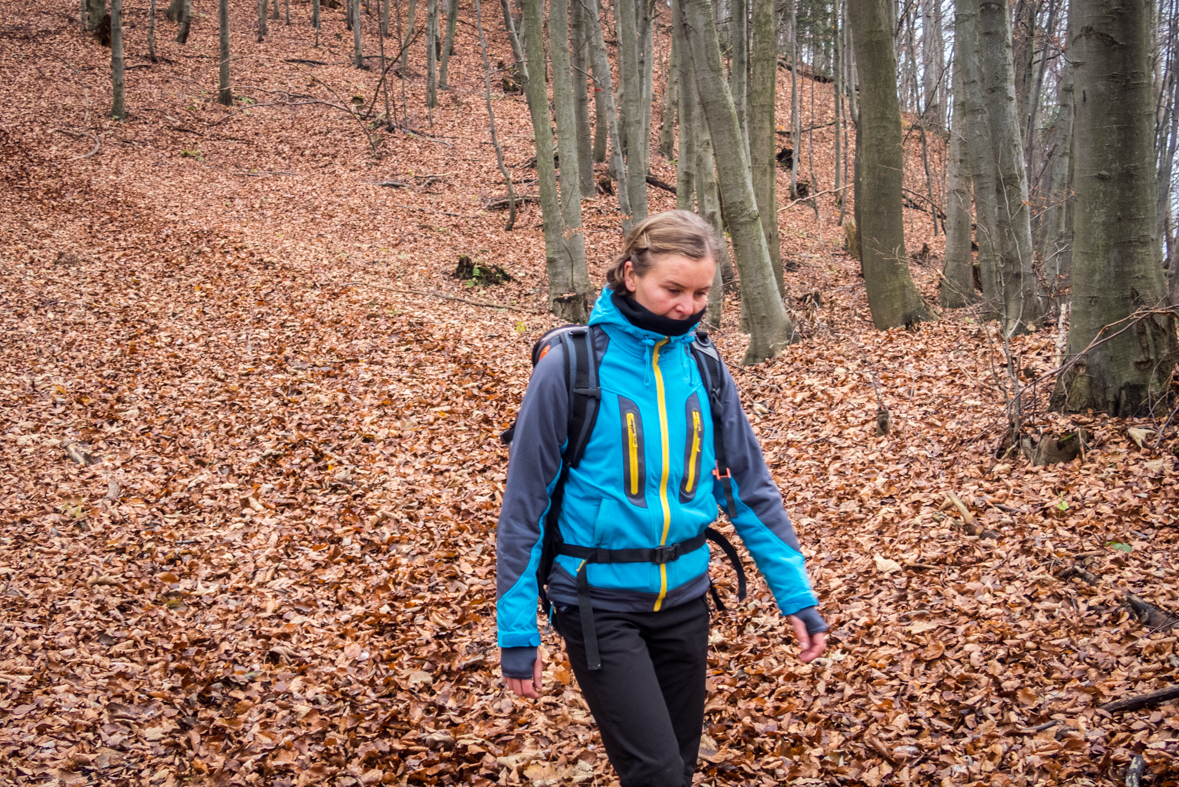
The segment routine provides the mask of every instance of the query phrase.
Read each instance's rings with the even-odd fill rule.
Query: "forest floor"
[[[234,108],[217,106],[216,3],[196,0],[191,41],[180,47],[161,10],[155,34],[161,62],[146,60],[147,2],[128,4],[128,122],[110,121],[109,52],[77,28],[77,3],[54,0],[11,8],[0,22],[0,476],[0,782],[13,785],[616,784],[556,638],[549,632],[545,697],[530,703],[504,693],[494,641],[494,527],[508,456],[497,435],[511,422],[529,377],[529,346],[548,327],[539,208],[526,205],[511,233],[484,202],[505,192],[488,134],[473,8],[463,2],[450,83],[431,119],[424,107],[424,46],[415,45],[407,81],[392,78],[396,104],[406,91],[410,129],[373,131],[345,109],[354,95],[373,102],[378,72],[352,70],[342,9],[327,9],[318,49],[304,1],[258,45],[249,3],[233,3]],[[916,332],[873,330],[857,263],[843,252],[834,195],[780,211],[791,301],[803,339],[769,364],[732,370],[799,533],[832,635],[827,656],[806,666],[759,578],[748,601],[714,617],[704,749],[697,782],[709,785],[1120,785],[1133,758],[1144,758],[1143,785],[1179,785],[1179,705],[1174,701],[1119,713],[1098,706],[1172,685],[1179,666],[1175,632],[1141,621],[1126,608],[1127,593],[1179,613],[1177,427],[1165,414],[1135,421],[1047,414],[1045,382],[1031,389],[1022,419],[1025,436],[1087,430],[1080,458],[1042,468],[1005,449],[1006,348],[968,313],[945,313]],[[515,180],[531,177],[531,126],[522,97],[495,93],[496,124]],[[620,244],[618,215],[611,195],[584,203],[593,281]],[[1021,387],[1056,367],[1056,327],[1010,342]],[[938,266],[928,213],[908,211],[909,248],[931,244],[932,260],[911,265],[919,290],[934,300]],[[450,276],[460,254],[510,271],[511,283],[482,287]],[[803,81],[804,126],[831,118],[830,86]],[[833,126],[815,132],[815,183],[831,189]],[[717,342],[730,360],[744,351],[732,298]],[[485,7],[494,63],[509,60],[498,7]],[[917,136],[909,136],[912,190],[924,191]],[[778,118],[789,118],[789,72],[782,71]],[[653,155],[654,174],[674,184],[674,167]],[[891,412],[891,430],[875,436],[878,406]],[[652,189],[652,212],[673,206],[671,195]],[[365,48],[376,53],[376,27],[367,20]]]

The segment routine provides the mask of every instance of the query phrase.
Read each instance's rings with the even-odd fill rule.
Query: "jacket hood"
[[[591,313],[588,323],[616,329],[644,344],[652,344],[666,339],[670,344],[690,344],[695,338],[695,328],[680,336],[669,336],[636,326],[619,311],[612,298],[613,290],[605,286],[599,295]]]

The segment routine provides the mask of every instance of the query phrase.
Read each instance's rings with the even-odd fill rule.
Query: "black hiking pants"
[[[618,774],[622,787],[690,787],[696,766],[704,714],[709,615],[706,599],[702,597],[659,612],[611,612],[594,609],[594,619],[601,661],[601,670],[588,670],[581,622],[577,607],[556,608],[556,628],[563,637],[574,674],[600,730],[609,760]]]

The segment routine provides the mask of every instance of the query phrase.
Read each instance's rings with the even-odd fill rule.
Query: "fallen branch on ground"
[[[1137,619],[1157,631],[1168,631],[1179,625],[1179,618],[1153,605],[1132,593],[1127,593],[1123,603],[1131,609]]]
[[[93,141],[94,147],[89,153],[69,159],[69,161],[78,161],[92,156],[97,153],[100,147],[100,140],[93,132],[77,132],[58,128],[53,131],[78,138],[87,137]]]
[[[1167,688],[1110,702],[1099,706],[1099,709],[1110,713],[1135,710],[1153,706],[1179,697],[1179,686],[1172,686]]]
[[[536,314],[543,314],[548,312],[513,305],[491,302],[477,301],[432,291],[427,291],[404,288],[398,288],[361,281],[351,281],[347,282],[338,282],[339,286],[365,286],[403,294],[412,294],[459,302],[480,307],[520,311]]]

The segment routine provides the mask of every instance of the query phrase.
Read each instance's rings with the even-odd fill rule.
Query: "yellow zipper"
[[[637,496],[639,489],[638,458],[638,443],[637,432],[634,413],[626,413],[629,449],[630,471],[630,484],[632,496]]]
[[[668,421],[663,378],[658,364],[660,349],[669,341],[665,339],[655,345],[652,356],[652,363],[656,385],[660,424],[662,467],[660,486],[660,500],[664,517],[664,522],[660,544],[665,546],[669,532],[671,515],[667,492],[667,486],[669,475],[669,457],[670,453],[668,433]],[[667,590],[667,581],[666,564],[659,565],[661,577],[661,587],[653,611],[659,611]]]
[[[694,488],[695,482],[695,465],[700,446],[701,422],[699,412],[694,410],[692,414],[693,416],[693,428],[692,445],[689,457],[686,491],[690,494]]]

